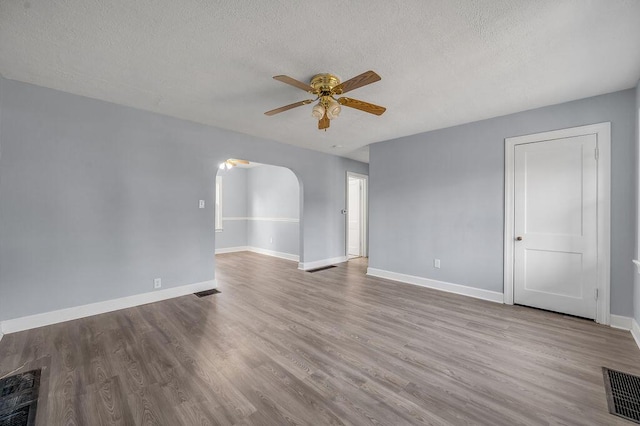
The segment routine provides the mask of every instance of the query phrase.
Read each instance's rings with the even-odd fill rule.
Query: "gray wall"
[[[611,309],[612,314],[631,316],[633,312],[633,273],[632,261],[635,244],[635,128],[636,98],[634,89],[619,92],[524,112],[375,144],[370,148],[370,267],[495,291],[503,292],[504,148],[504,138],[607,121],[612,122]],[[433,258],[441,258],[442,269],[433,268]]]
[[[249,169],[235,168],[218,172],[223,179],[223,217],[229,218],[250,217],[254,220],[224,220],[223,231],[216,233],[216,249],[249,246],[288,254],[299,255],[300,242],[300,186],[297,178],[293,172],[287,168],[267,165],[260,165]],[[268,220],[273,219],[291,219],[296,221]]]
[[[635,144],[636,174],[635,179],[636,185],[635,189],[636,201],[636,208],[635,212],[636,216],[636,243],[634,259],[640,259],[640,172],[639,168],[640,164],[640,80],[636,87],[636,100],[635,119],[636,125]],[[634,275],[634,316],[637,322],[640,323],[640,274],[636,273]]]
[[[213,209],[215,178],[218,164],[229,157],[289,167],[300,180],[303,192],[301,260],[312,261],[344,255],[344,219],[340,212],[345,200],[344,176],[347,170],[367,174],[368,166],[363,163],[143,111],[0,78],[0,254],[0,320],[8,319],[152,291],[153,278],[161,276],[164,288],[210,280],[215,277]],[[206,209],[198,209],[198,199],[206,200]]]
[[[295,175],[286,168],[263,165],[248,170],[247,189],[248,217],[259,218],[300,219],[300,191],[298,181]],[[248,222],[248,246],[284,253],[298,255],[300,243],[299,222],[295,222],[267,220],[253,220]]]
[[[248,217],[247,180],[248,170],[236,167],[229,170],[219,170],[217,175],[222,177],[222,213],[223,217]],[[223,230],[216,233],[215,249],[219,249],[246,246],[248,241],[246,220],[228,220],[223,222]]]

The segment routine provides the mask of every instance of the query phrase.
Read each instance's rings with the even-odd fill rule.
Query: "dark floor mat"
[[[603,373],[609,411],[612,414],[626,419],[638,424],[640,424],[640,377],[603,367]]]
[[[203,297],[212,295],[220,293],[221,292],[216,289],[210,289],[212,290],[201,291],[203,292],[199,292],[193,293],[197,296],[201,298]]]
[[[4,378],[0,380],[0,426],[34,426],[35,420],[40,383],[41,369],[18,374]]]

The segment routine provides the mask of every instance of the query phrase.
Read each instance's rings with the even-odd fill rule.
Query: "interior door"
[[[361,218],[362,180],[360,179],[349,177],[348,204],[347,213],[348,211],[348,257],[358,257],[362,256],[361,239]]]
[[[514,303],[555,311],[592,319],[596,318],[597,253],[597,135],[580,136],[516,145],[514,154],[515,166],[514,197],[515,201],[514,228],[516,238],[514,256]]]

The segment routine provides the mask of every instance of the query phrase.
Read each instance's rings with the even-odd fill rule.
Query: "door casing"
[[[345,219],[345,255],[348,259],[349,245],[348,231],[349,223],[349,214],[348,210],[349,200],[349,179],[350,177],[363,180],[363,190],[361,220],[361,250],[363,254],[362,257],[368,257],[368,243],[367,239],[368,235],[368,176],[361,174],[347,171],[345,181],[345,212],[346,210]]]
[[[611,126],[610,121],[596,124],[508,138],[505,139],[505,205],[504,238],[504,304],[514,304],[514,262],[515,236],[514,224],[515,220],[514,173],[515,169],[514,152],[516,145],[586,135],[595,135],[597,139],[598,154],[597,173],[597,284],[598,292],[596,322],[606,325],[610,324],[610,195],[611,169]]]

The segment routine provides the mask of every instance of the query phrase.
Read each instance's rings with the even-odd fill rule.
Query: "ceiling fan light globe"
[[[341,111],[341,105],[334,101],[329,104],[329,105],[327,109],[327,117],[332,120],[333,119],[338,117]]]
[[[320,104],[318,104],[314,106],[312,110],[312,117],[316,118],[318,120],[322,119],[324,115],[325,111],[325,108]]]

